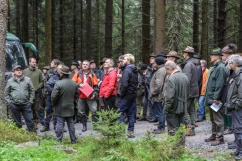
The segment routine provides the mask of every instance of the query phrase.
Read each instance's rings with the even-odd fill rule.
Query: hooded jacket
[[[122,75],[120,82],[120,97],[126,99],[134,99],[136,98],[138,82],[138,72],[136,66],[133,64],[129,64],[125,66],[120,69],[123,70]]]

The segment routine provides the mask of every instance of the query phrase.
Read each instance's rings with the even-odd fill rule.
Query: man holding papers
[[[86,60],[84,60],[82,64],[82,69],[78,72],[73,76],[72,80],[79,84],[80,93],[78,101],[78,111],[81,116],[83,127],[82,131],[84,132],[87,131],[87,117],[85,113],[85,106],[86,104],[92,113],[92,121],[95,121],[96,119],[97,103],[95,97],[96,99],[98,88],[98,80],[95,74],[92,70],[89,69],[90,62]]]
[[[223,98],[222,98],[226,83],[226,70],[225,66],[221,61],[221,57],[222,55],[220,47],[215,49],[211,51],[210,57],[211,61],[214,65],[210,72],[210,75],[208,79],[207,84],[205,95],[205,105],[211,106],[212,104],[216,104],[218,107],[221,101],[223,104],[224,102]],[[214,146],[225,143],[223,138],[224,126],[223,112],[223,108],[219,108],[218,111],[214,111],[210,106],[209,110],[210,114],[210,119],[212,123],[212,134],[209,138],[205,139],[205,142],[212,142],[211,145]]]

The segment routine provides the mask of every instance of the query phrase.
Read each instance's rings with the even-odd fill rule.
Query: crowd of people
[[[150,64],[146,64],[140,63],[137,67],[135,64],[135,57],[131,54],[121,55],[116,62],[111,58],[104,58],[100,64],[100,68],[97,69],[95,61],[90,61],[86,60],[82,61],[72,60],[70,68],[61,63],[59,59],[52,59],[50,66],[42,67],[42,71],[36,67],[36,59],[32,58],[29,59],[29,67],[25,69],[18,65],[13,67],[13,74],[8,78],[5,90],[5,98],[12,117],[18,127],[22,128],[22,117],[24,118],[29,131],[35,131],[39,122],[44,126],[40,131],[45,132],[50,130],[50,121],[53,120],[54,127],[56,134],[56,140],[61,142],[63,137],[65,120],[67,123],[71,143],[76,143],[75,127],[74,124],[81,122],[83,126],[82,132],[87,131],[87,120],[91,111],[92,123],[98,120],[97,110],[108,110],[113,109],[121,114],[117,121],[128,124],[127,132],[129,138],[134,138],[135,121],[148,121],[151,123],[156,123],[157,127],[151,132],[155,134],[160,134],[168,131],[168,135],[174,135],[182,123],[185,124],[188,130],[186,136],[192,136],[196,135],[195,130],[197,123],[206,119],[206,114],[205,107],[208,106],[212,128],[210,137],[204,140],[206,142],[211,142],[211,146],[216,146],[225,143],[223,135],[233,133],[235,137],[234,141],[228,143],[228,148],[237,149],[234,153],[236,159],[242,159],[242,83],[242,72],[241,68],[242,64],[242,57],[236,53],[237,46],[231,43],[227,45],[222,49],[218,48],[214,49],[209,53],[210,57],[210,62],[201,59],[201,55],[195,53],[193,47],[187,46],[182,52],[182,57],[176,51],[162,52],[157,55],[149,55]],[[208,62],[213,66],[208,69]],[[198,102],[198,109],[194,106]]]

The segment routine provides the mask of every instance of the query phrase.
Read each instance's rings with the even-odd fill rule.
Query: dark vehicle
[[[34,58],[36,58],[36,60],[39,60],[39,55],[37,50],[35,46],[31,43],[21,43],[19,38],[14,35],[10,33],[7,33],[6,44],[6,68],[5,77],[7,77],[12,71],[12,67],[15,65],[21,65],[24,69],[28,67],[28,63],[24,49],[24,48],[28,48],[31,49]]]

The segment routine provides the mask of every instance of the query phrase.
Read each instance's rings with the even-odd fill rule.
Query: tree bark
[[[113,1],[111,0],[106,0],[106,6],[105,23],[105,57],[111,58],[112,56],[112,23],[113,19],[112,21],[113,9]]]
[[[91,2],[90,0],[86,0],[87,7],[86,12],[86,54],[85,52],[86,56],[85,58],[87,59],[87,56],[92,56],[91,53],[92,55],[91,50],[91,34],[92,36],[91,30],[92,32],[91,27],[92,27],[91,24]]]
[[[76,7],[77,1],[75,0],[73,2],[73,51],[74,49],[73,54],[73,59],[76,60],[77,58],[77,38],[76,34],[77,30],[76,21],[77,21],[76,16],[76,10],[77,12]]]
[[[155,0],[155,6],[154,23],[155,21],[154,30],[154,54],[159,54],[161,52],[166,50],[166,0]]]
[[[16,24],[16,28],[15,26],[16,31],[14,32],[16,32],[16,36],[21,38],[21,29],[20,14],[20,1],[18,0],[16,1],[15,2],[16,6],[15,7],[16,13],[15,18]]]
[[[7,15],[8,19],[7,21],[8,23],[7,28],[9,29],[6,31],[11,32],[11,27],[10,14],[10,0],[7,0],[8,10],[8,17]]]
[[[218,10],[217,12],[218,8],[218,2],[216,0],[214,1],[213,14],[213,31],[214,39],[214,43],[213,47],[215,48],[218,47],[218,30],[217,26],[218,22]]]
[[[5,75],[6,57],[6,49],[5,51],[6,43],[6,37],[7,23],[8,5],[6,0],[0,0],[0,37],[0,87],[0,119],[3,119],[7,117],[7,108],[5,104],[4,94],[5,84]]]
[[[22,29],[22,42],[29,42],[29,23],[28,8],[28,1],[30,0],[25,0],[23,1],[22,2],[22,15],[21,13],[22,17],[21,16],[22,23],[21,21]],[[29,58],[29,51],[27,50],[25,50],[26,54],[26,57]]]
[[[64,24],[64,20],[63,7],[64,7],[63,4],[63,0],[60,0],[59,11],[59,46],[60,60],[63,60],[64,56],[64,39],[63,41],[64,37],[63,27],[64,28],[63,26],[66,24]]]
[[[124,0],[122,0],[122,44],[121,51],[122,55],[124,55],[125,47],[125,5],[124,7],[125,3],[124,5]]]
[[[45,64],[50,64],[50,63],[52,59],[52,46],[51,25],[52,24],[51,21],[51,10],[52,6],[51,5],[51,1],[49,0],[45,0],[46,8],[45,25]]]
[[[207,19],[208,13],[207,15],[208,9],[208,0],[203,0],[202,3],[202,37],[201,39],[202,43],[201,48],[201,52],[202,58],[206,60],[208,63],[208,54],[207,56],[208,52],[208,17]]]
[[[195,52],[198,52],[199,50],[199,43],[198,45],[199,41],[199,0],[194,0],[193,7],[193,45]]]
[[[56,29],[57,27],[55,18],[56,16],[56,4],[55,0],[51,0],[51,43],[52,41],[51,46],[51,57],[52,59],[57,58],[55,55],[56,51],[57,47],[56,49],[56,43],[55,45],[57,32]]]
[[[148,64],[149,64],[150,47],[151,42],[150,29],[150,0],[142,0],[142,62]]]
[[[239,43],[238,48],[238,52],[241,53],[242,53],[242,0],[240,0],[240,12],[239,16],[240,14],[239,27],[240,25],[239,32],[239,42],[238,45]]]
[[[219,0],[218,7],[219,11],[218,20],[218,45],[221,49],[222,48],[226,45],[226,17],[227,13],[226,10],[226,6],[227,0]]]
[[[101,60],[100,47],[100,4],[99,0],[96,0],[97,14],[97,51],[98,59],[98,63],[99,65]]]
[[[80,1],[80,59],[83,60],[83,32],[84,28],[83,25],[83,3],[84,2]]]

